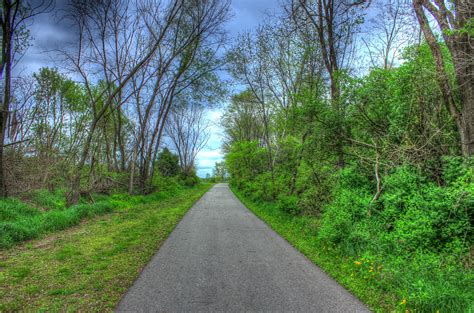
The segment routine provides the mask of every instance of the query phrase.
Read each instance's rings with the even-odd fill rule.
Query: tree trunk
[[[134,177],[135,171],[136,161],[138,154],[138,142],[134,148],[134,149],[131,161],[130,168],[130,174],[128,187],[128,191],[129,195],[133,195]]]
[[[469,157],[474,156],[474,90],[473,83],[469,81],[469,84],[464,88],[460,91],[461,98],[464,108],[462,115],[461,126],[460,132],[462,145],[462,151],[464,156]],[[472,71],[471,78],[473,74],[474,76],[474,71]]]
[[[4,82],[3,91],[3,101],[0,116],[0,197],[7,197],[8,193],[6,183],[5,171],[4,148],[7,130],[7,124],[9,109],[11,98],[11,79],[12,57],[12,43],[13,31],[11,23],[12,17],[11,15],[13,6],[10,0],[3,0],[3,7],[2,44],[2,64],[0,64],[0,74],[4,74],[3,78]]]
[[[450,12],[450,18],[448,18],[448,11],[443,1],[437,1],[436,7],[428,0],[413,0],[414,9],[422,31],[435,60],[437,74],[437,78],[445,106],[455,122],[460,137],[462,154],[466,157],[474,156],[474,85],[473,81],[474,73],[474,65],[472,61],[474,58],[474,38],[468,34],[460,31],[463,27],[467,26],[467,22],[474,17],[474,10],[469,0],[464,0],[455,2],[455,16]],[[451,55],[455,69],[456,87],[452,86],[449,80],[449,74],[446,69],[440,44],[434,34],[429,21],[425,13],[426,8],[435,18],[442,31],[443,37]],[[455,17],[455,28],[451,29],[447,21]]]

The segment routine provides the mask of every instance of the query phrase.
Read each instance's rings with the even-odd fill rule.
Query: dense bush
[[[297,198],[285,196],[274,202],[263,202],[246,195],[269,220],[275,220],[291,236],[296,236],[296,242],[304,244],[307,253],[315,253],[323,260],[336,258],[341,261],[339,270],[351,276],[356,274],[359,288],[367,288],[369,293],[375,288],[396,298],[398,303],[383,304],[400,311],[431,312],[470,312],[474,307],[474,296],[471,287],[474,277],[470,252],[474,234],[472,230],[474,185],[473,168],[460,158],[444,158],[443,175],[446,184],[439,185],[434,183],[415,168],[410,166],[399,166],[383,177],[384,185],[383,193],[377,201],[372,203],[374,184],[360,168],[349,166],[339,172],[330,200],[324,205],[320,218],[301,215],[301,209],[296,209]]]
[[[175,176],[179,174],[180,172],[179,159],[178,155],[172,153],[168,148],[164,148],[158,155],[157,162],[156,166],[162,176],[169,177]]]
[[[445,184],[440,186],[431,181],[415,168],[408,166],[400,166],[384,177],[384,190],[378,201],[372,203],[372,182],[359,170],[353,167],[348,167],[341,171],[338,182],[333,192],[332,200],[324,208],[317,237],[321,245],[335,247],[342,253],[363,264],[361,258],[374,261],[384,267],[380,274],[372,268],[367,269],[378,275],[374,282],[396,294],[402,299],[407,299],[410,308],[428,312],[442,311],[459,312],[466,310],[474,303],[473,293],[466,288],[473,282],[474,275],[468,261],[473,235],[471,222],[473,217],[474,181],[473,169],[459,158],[444,158],[444,169],[442,174],[445,179]]]

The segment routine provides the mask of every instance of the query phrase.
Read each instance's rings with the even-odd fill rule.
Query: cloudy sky
[[[62,43],[68,42],[70,35],[70,31],[64,21],[60,19],[62,9],[69,0],[56,0],[56,6],[53,12],[35,17],[35,19],[30,26],[31,34],[33,39],[30,47],[15,69],[16,73],[29,73],[34,72],[44,66],[55,66],[59,67],[55,62],[53,54],[48,52],[51,47],[60,47]],[[232,17],[228,22],[226,26],[229,32],[231,38],[234,38],[241,32],[254,29],[265,17],[267,12],[273,12],[278,9],[279,0],[232,0],[231,9],[232,13]],[[198,175],[204,177],[207,173],[211,173],[215,163],[223,159],[223,155],[221,151],[222,134],[219,123],[223,108],[210,111],[207,115],[210,121],[212,129],[211,136],[207,146],[204,150],[199,153],[197,161]]]

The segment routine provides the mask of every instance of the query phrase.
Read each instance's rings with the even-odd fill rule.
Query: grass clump
[[[47,211],[43,211],[37,208],[31,207],[21,201],[14,199],[7,199],[5,200],[0,200],[0,248],[7,248],[23,241],[36,238],[44,234],[65,229],[78,224],[83,219],[111,212],[114,208],[114,204],[109,201],[104,201],[86,204],[80,204],[67,208],[55,208]]]

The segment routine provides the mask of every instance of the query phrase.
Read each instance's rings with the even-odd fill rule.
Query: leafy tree
[[[161,175],[168,177],[179,175],[181,172],[180,170],[179,159],[178,155],[172,153],[168,148],[164,148],[158,155],[156,165]]]
[[[216,162],[213,170],[212,177],[215,181],[219,182],[223,182],[227,180],[228,176],[226,165],[227,164],[223,161],[221,162]]]

